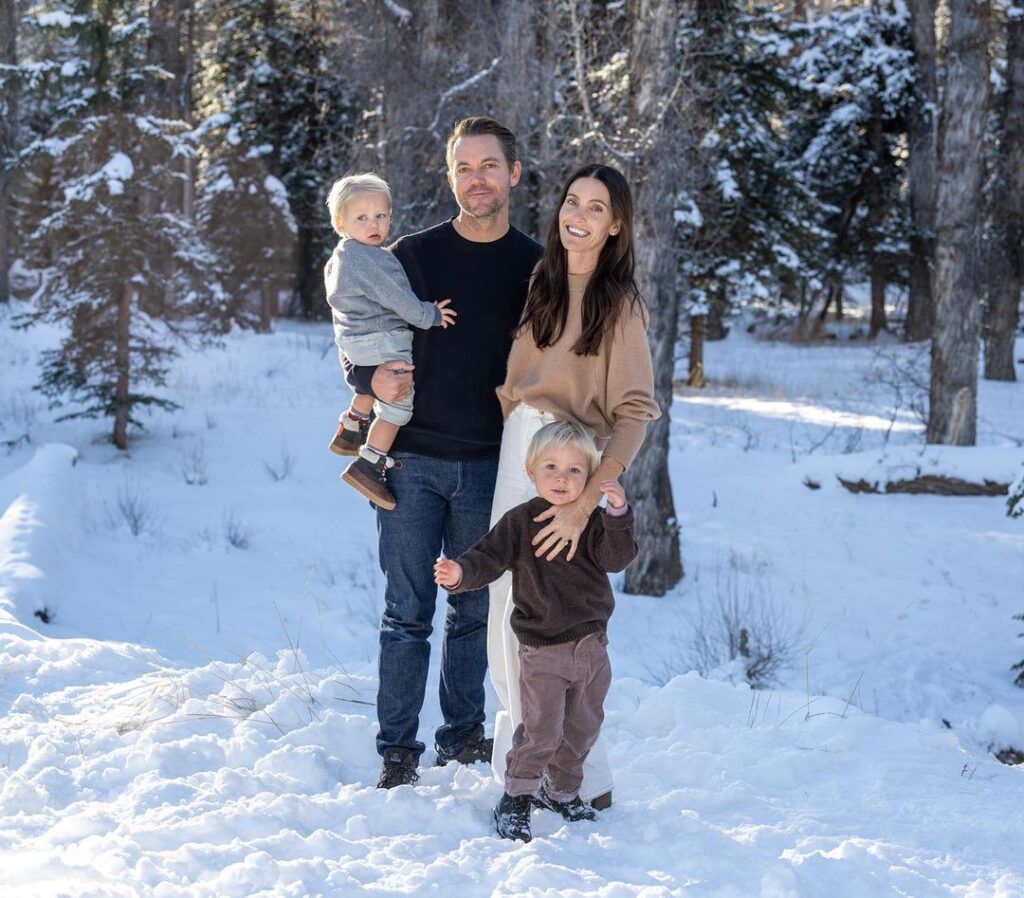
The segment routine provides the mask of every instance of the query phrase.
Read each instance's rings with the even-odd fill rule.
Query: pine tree
[[[296,228],[284,184],[267,171],[266,162],[259,150],[241,148],[237,130],[228,124],[225,116],[215,116],[201,125],[201,161],[199,169],[198,222],[207,241],[218,257],[223,285],[231,299],[232,315],[241,322],[269,332],[272,319],[278,314],[277,301],[279,292],[292,285]]]
[[[698,141],[685,149],[700,177],[696,192],[680,197],[675,221],[681,242],[682,275],[690,286],[689,314],[708,316],[707,332],[710,339],[725,337],[727,317],[740,310],[775,311],[795,300],[801,285],[814,275],[815,198],[799,180],[800,170],[788,156],[789,115],[800,97],[788,65],[792,44],[785,19],[767,10],[751,15],[741,3],[700,3],[693,37],[695,56],[694,77],[699,86],[693,110],[701,125]]]
[[[356,117],[344,86],[344,48],[330,47],[332,32],[316,1],[288,2],[284,0],[204,0],[196,7],[200,22],[199,81],[196,102],[203,138],[203,168],[198,189],[202,220],[227,263],[229,282],[244,293],[259,285],[262,297],[283,288],[295,296],[292,311],[309,318],[326,312],[322,291],[322,267],[335,243],[323,203],[331,182],[347,170]],[[262,205],[263,230],[254,225],[244,236],[233,229]],[[287,210],[281,205],[280,184],[286,190]],[[332,50],[340,59],[328,58]]]
[[[30,21],[41,32],[48,55],[38,63],[61,77],[47,133],[28,146],[22,156],[28,165],[50,171],[64,193],[59,203],[46,200],[29,243],[36,265],[47,270],[37,305],[20,319],[23,326],[38,321],[62,323],[68,330],[59,347],[45,354],[41,390],[57,403],[70,398],[82,404],[65,417],[112,417],[114,444],[126,450],[129,424],[140,424],[135,411],[141,406],[174,407],[173,403],[146,390],[163,384],[178,338],[211,338],[228,327],[226,298],[214,275],[216,259],[203,243],[194,225],[163,201],[177,186],[176,158],[194,152],[194,139],[185,123],[147,115],[146,92],[151,79],[165,77],[165,72],[145,63],[149,24],[146,5],[130,0],[76,1],[43,4]]]
[[[795,142],[808,182],[828,211],[824,223],[830,235],[825,278],[835,296],[848,269],[866,273],[871,283],[870,338],[888,328],[885,303],[886,287],[905,271],[910,230],[909,210],[903,197],[906,122],[915,96],[908,10],[900,3],[874,2],[868,5],[836,10],[796,31],[805,47],[792,64],[807,91],[806,122]]]

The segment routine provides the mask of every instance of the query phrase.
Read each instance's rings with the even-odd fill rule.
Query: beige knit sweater
[[[521,403],[550,413],[559,418],[585,424],[594,430],[605,456],[613,458],[627,468],[642,444],[648,422],[660,416],[660,411],[653,398],[653,372],[644,319],[639,312],[624,311],[610,336],[606,335],[597,356],[580,356],[571,351],[582,332],[581,301],[590,274],[569,274],[570,308],[565,330],[556,344],[544,349],[538,349],[529,328],[515,337],[509,358],[505,382],[497,391],[505,419]]]

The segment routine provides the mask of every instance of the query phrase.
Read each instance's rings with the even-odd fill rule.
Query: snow
[[[16,331],[0,316],[0,892],[5,896],[261,896],[437,894],[657,898],[1018,896],[1024,893],[1019,827],[1024,771],[995,761],[993,751],[1024,748],[1024,696],[1008,668],[1024,654],[1014,615],[1023,611],[1024,519],[1007,518],[1005,497],[855,496],[835,485],[835,472],[884,478],[910,467],[968,477],[1014,478],[1024,458],[1024,401],[1020,384],[980,383],[979,448],[923,447],[921,420],[876,371],[887,359],[860,341],[807,346],[755,339],[738,326],[727,340],[706,345],[707,390],[680,392],[672,409],[670,466],[687,576],[666,598],[620,595],[610,634],[614,678],[604,733],[616,779],[615,804],[594,823],[567,824],[546,811],[534,814],[535,840],[527,846],[497,840],[490,826],[498,788],[481,767],[435,767],[428,749],[416,788],[376,790],[375,655],[382,589],[370,508],[337,480],[340,464],[325,448],[348,396],[340,380],[329,325],[280,322],[273,335],[232,334],[224,349],[182,353],[166,387],[183,412],[148,411],[127,455],[106,443],[106,422],[60,421],[29,388],[57,330]],[[713,616],[728,597],[770,604],[792,651],[768,688],[754,690],[741,680],[745,665],[723,655],[704,678],[693,672],[699,608]],[[427,737],[438,722],[436,637],[420,735]],[[248,550],[230,544],[230,517],[249,534]],[[914,349],[893,344],[885,352],[906,361]],[[812,473],[824,482],[817,492],[802,485]]]
[[[703,225],[703,217],[695,201],[687,197],[688,203],[685,208],[674,210],[674,220],[676,224],[684,225],[697,229]]]
[[[62,549],[75,547],[76,535],[70,524],[79,511],[75,505],[78,485],[72,471],[78,453],[69,446],[50,444],[37,450],[28,463],[0,480],[0,508],[4,509],[0,519],[0,623],[22,620],[30,622],[36,612],[59,605],[62,585],[58,576]]]
[[[68,13],[60,11],[40,13],[39,15],[35,16],[35,21],[40,27],[69,28],[75,23],[79,23],[85,20],[83,16],[73,16]]]
[[[393,0],[383,0],[385,8],[403,24],[407,23],[412,17],[412,11]]]
[[[729,201],[738,199],[741,195],[737,180],[732,170],[727,161],[722,160],[714,171],[714,176],[722,195],[723,199]]]

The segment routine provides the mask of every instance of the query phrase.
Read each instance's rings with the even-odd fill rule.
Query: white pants
[[[519,677],[518,640],[511,628],[510,619],[513,608],[511,574],[506,574],[490,586],[490,602],[487,635],[488,662],[491,679],[499,700],[494,729],[493,775],[499,783],[504,784],[507,752],[511,749],[513,735],[522,718]],[[504,426],[491,520],[491,527],[510,509],[534,497],[537,493],[525,470],[526,452],[532,437],[542,426],[555,420],[554,415],[520,404],[511,413]],[[580,798],[587,801],[612,790],[612,776],[603,744],[600,737],[585,760]]]

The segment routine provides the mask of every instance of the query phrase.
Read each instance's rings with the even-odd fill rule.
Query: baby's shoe
[[[359,454],[359,450],[365,442],[370,424],[370,418],[363,419],[355,417],[346,412],[339,423],[336,434],[329,445],[329,449],[332,453],[343,456],[355,456]]]
[[[393,510],[396,506],[396,500],[387,485],[387,470],[400,466],[399,462],[364,445],[359,451],[358,457],[351,463],[340,478],[361,493],[374,504],[385,510]]]

